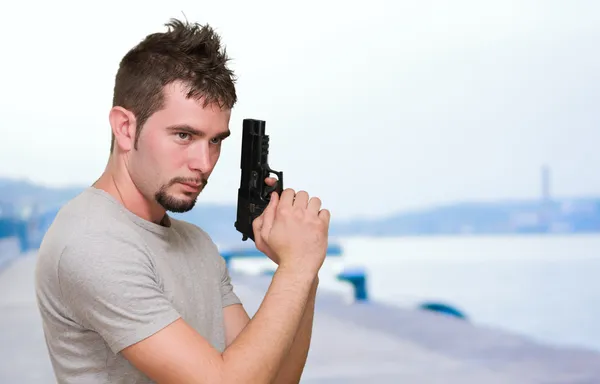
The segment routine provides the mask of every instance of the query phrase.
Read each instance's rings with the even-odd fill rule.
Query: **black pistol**
[[[269,136],[265,134],[265,121],[253,119],[244,119],[241,154],[241,180],[238,192],[237,213],[235,227],[243,236],[241,240],[245,241],[249,238],[255,241],[252,225],[253,220],[259,216],[269,203],[271,192],[276,191],[280,196],[283,190],[283,173],[271,169],[268,163],[269,141]],[[265,180],[272,172],[278,179],[276,185],[272,187],[266,184]]]

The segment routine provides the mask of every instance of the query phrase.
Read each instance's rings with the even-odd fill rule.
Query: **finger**
[[[320,209],[322,204],[321,200],[317,197],[312,197],[308,203],[308,210],[312,212],[318,213]]]
[[[266,179],[265,177],[265,183],[268,185],[272,187],[275,186],[279,179],[271,177],[267,177]]]
[[[318,216],[328,225],[329,225],[331,216],[329,210],[325,209],[323,209],[319,212]]]
[[[261,215],[263,218],[261,232],[262,230],[262,234],[266,235],[270,232],[275,216],[276,209],[279,203],[279,198],[277,192],[271,192],[270,199],[269,203]]]
[[[263,215],[261,215],[252,221],[252,225],[254,236],[256,240],[254,241],[258,244],[260,240],[260,233],[263,226],[263,223],[264,219]]]
[[[282,193],[280,198],[279,205],[283,207],[289,206],[291,207],[293,203],[295,195],[295,191],[290,188],[286,188]]]
[[[303,191],[300,191],[296,193],[293,205],[298,207],[305,208],[307,207],[308,203],[309,196],[307,192]]]

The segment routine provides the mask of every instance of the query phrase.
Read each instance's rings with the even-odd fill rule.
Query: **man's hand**
[[[310,249],[318,249],[323,248],[323,257],[325,257],[327,246],[327,242],[330,214],[328,210],[321,210],[321,200],[315,196],[310,199],[308,195],[304,190],[297,193],[288,188],[283,192],[281,198],[275,191],[271,195],[270,202],[263,212],[253,223],[253,229],[255,236],[256,248],[267,256],[279,266],[281,262],[280,252],[275,251],[269,238],[274,239],[277,247],[284,247],[281,252],[286,253],[293,250],[305,249],[310,253]],[[312,224],[313,231],[305,233],[294,231],[305,227],[299,226],[298,219]],[[278,180],[274,178],[265,178],[266,185],[274,186]],[[318,270],[324,261],[320,259],[314,267]],[[289,231],[290,236],[281,233],[277,234],[278,230]],[[276,239],[285,239],[286,244],[278,243]],[[302,245],[288,241],[294,239],[303,243]],[[302,235],[309,235],[309,239],[302,239]],[[272,230],[276,231],[275,235],[271,236]]]

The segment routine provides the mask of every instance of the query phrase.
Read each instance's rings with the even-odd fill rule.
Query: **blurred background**
[[[401,309],[417,308],[425,302],[441,302],[463,313],[473,325],[508,331],[556,347],[578,347],[600,352],[599,295],[600,249],[600,96],[600,3],[592,1],[475,0],[278,2],[274,1],[107,1],[95,3],[52,1],[3,2],[0,6],[0,287],[0,297],[17,297],[10,275],[22,260],[35,258],[35,250],[58,209],[99,177],[107,162],[111,140],[108,118],[116,69],[122,56],[148,34],[164,30],[164,23],[173,17],[212,25],[220,33],[236,73],[239,102],[233,112],[230,137],[206,190],[193,211],[179,216],[204,228],[225,252],[245,244],[233,226],[238,187],[242,118],[266,119],[270,139],[269,164],[284,174],[285,185],[320,197],[332,213],[332,247],[339,247],[324,267],[321,288],[352,301],[354,289],[338,275],[350,269],[364,273],[369,300]],[[261,276],[273,266],[267,259],[231,258],[231,273]],[[3,326],[4,341],[22,331]],[[12,307],[7,303],[0,311],[7,315]],[[29,277],[33,270],[19,267]]]

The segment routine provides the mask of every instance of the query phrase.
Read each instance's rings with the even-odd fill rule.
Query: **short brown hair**
[[[136,117],[137,127],[134,147],[136,148],[142,126],[151,115],[164,106],[164,87],[172,82],[181,81],[190,87],[187,97],[204,98],[204,105],[217,104],[222,108],[232,109],[237,100],[235,85],[236,77],[226,64],[229,60],[225,48],[221,47],[220,36],[208,25],[203,25],[186,23],[172,18],[166,25],[167,32],[150,34],[124,56],[120,63],[114,86],[113,106],[120,106],[133,112]],[[114,146],[114,134],[111,143],[111,153]]]

